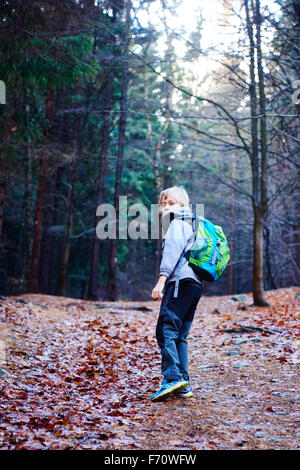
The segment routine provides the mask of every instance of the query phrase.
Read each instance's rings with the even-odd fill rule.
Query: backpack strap
[[[192,236],[187,240],[186,246],[185,246],[175,267],[170,275],[177,269],[175,277],[175,286],[174,290],[173,297],[178,297],[179,283],[182,266],[185,261],[185,260],[189,258],[190,249],[187,249],[188,246],[190,241],[194,239],[194,235],[196,237],[195,231]],[[195,222],[197,219],[193,214],[192,225],[194,230]],[[180,219],[184,220],[184,217],[177,217]],[[182,230],[183,228],[183,224],[182,226]]]
[[[192,225],[193,230],[194,234],[194,243],[196,240],[198,230],[199,222],[199,218],[193,214]],[[190,253],[191,249],[189,249],[182,255],[184,256],[186,260],[188,260],[190,256]]]

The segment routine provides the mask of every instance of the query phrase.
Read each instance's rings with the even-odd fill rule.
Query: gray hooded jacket
[[[169,282],[176,281],[175,284],[174,297],[177,297],[179,282],[180,279],[189,278],[193,279],[203,285],[203,283],[188,264],[188,260],[184,256],[179,259],[185,247],[187,250],[191,248],[195,239],[195,235],[192,224],[192,213],[189,206],[184,206],[178,209],[169,211],[162,216],[162,257],[160,267],[160,275],[166,275],[167,279],[165,284],[165,288]],[[183,220],[176,218],[178,217],[183,217]]]

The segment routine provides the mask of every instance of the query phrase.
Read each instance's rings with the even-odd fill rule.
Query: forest
[[[0,0],[0,435],[0,450],[101,450],[100,463],[146,464],[148,452],[163,464],[181,457],[202,461],[201,450],[299,450],[300,278],[300,0]],[[159,205],[161,192],[172,187],[189,196],[190,207],[225,233],[231,257],[219,280],[198,285],[185,274],[177,300],[172,298],[171,281],[163,291],[169,269],[163,270],[164,242],[163,224],[170,200]],[[228,259],[228,252],[212,246],[209,262],[216,265]],[[203,230],[201,240],[210,241]],[[176,252],[169,248],[168,258]]]
[[[255,305],[267,305],[263,291],[300,285],[300,134],[299,123],[300,89],[300,5],[297,0],[221,0],[212,2],[171,0],[0,0],[1,35],[0,52],[0,294],[5,296],[37,293],[93,300],[148,300],[159,273],[161,238],[98,239],[96,231],[98,221],[97,206],[111,203],[119,216],[119,198],[126,195],[128,208],[139,202],[150,211],[151,204],[157,204],[160,191],[175,185],[184,187],[189,194],[191,204],[203,204],[205,217],[222,227],[229,243],[231,255],[230,263],[217,283],[205,285],[205,295],[231,295],[253,291]],[[128,212],[128,223],[135,215]]]

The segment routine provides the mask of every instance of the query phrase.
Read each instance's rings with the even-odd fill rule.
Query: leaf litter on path
[[[160,304],[152,301],[135,302],[125,301],[104,303],[35,294],[3,298],[0,305],[0,418],[0,449],[7,449],[202,449],[299,449],[300,422],[297,407],[299,400],[299,327],[300,305],[299,289],[292,287],[265,292],[270,307],[254,307],[251,293],[243,295],[243,308],[231,296],[205,297],[200,299],[189,339],[190,376],[194,397],[184,400],[176,396],[164,402],[152,403],[149,397],[161,384],[160,365],[160,353],[155,338],[155,327]],[[238,341],[245,337],[247,332],[247,341]]]

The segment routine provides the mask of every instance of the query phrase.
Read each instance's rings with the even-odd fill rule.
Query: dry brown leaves
[[[159,306],[158,302],[114,302],[101,303],[40,295],[26,295],[21,298],[4,298],[0,302],[0,449],[261,449],[299,449],[300,423],[297,411],[300,395],[299,385],[300,343],[299,319],[300,315],[300,297],[296,295],[299,289],[292,287],[267,292],[266,296],[271,305],[263,308],[253,307],[252,294],[245,294],[247,301],[233,301],[231,296],[204,297],[200,300],[190,336],[190,374],[194,397],[186,400],[175,397],[160,403],[151,403],[150,396],[160,384],[160,355],[155,339],[155,329]]]

